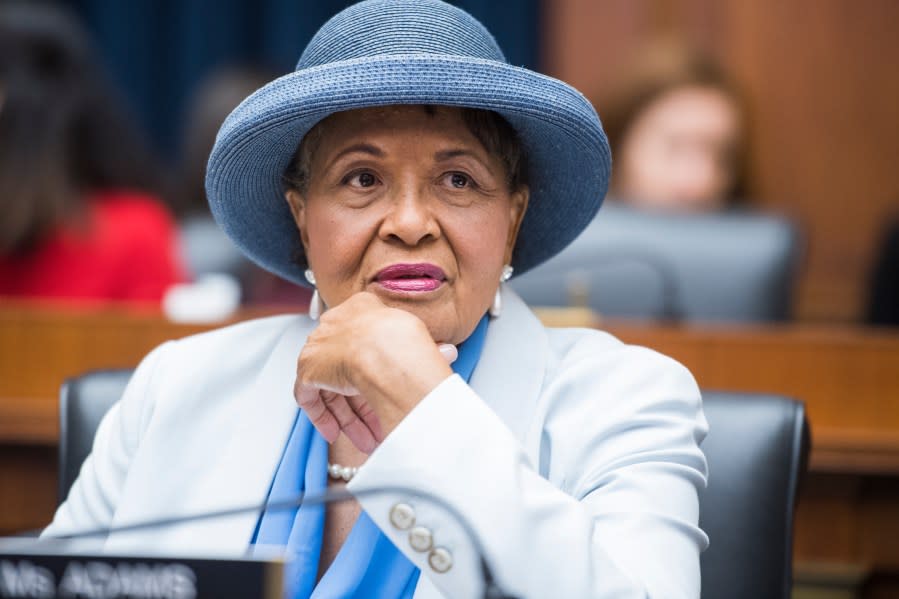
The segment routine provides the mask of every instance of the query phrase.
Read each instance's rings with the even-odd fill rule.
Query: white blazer
[[[699,598],[699,555],[708,542],[698,525],[698,492],[706,483],[706,461],[698,446],[707,430],[697,386],[685,367],[648,349],[625,345],[606,333],[581,329],[545,329],[513,292],[504,291],[504,313],[490,323],[483,351],[469,385],[454,374],[425,397],[367,460],[349,486],[351,490],[389,486],[411,488],[439,496],[464,515],[482,543],[497,580],[504,589],[522,597],[607,598]],[[164,344],[144,358],[122,398],[100,424],[91,455],[44,536],[263,503],[297,410],[292,393],[297,356],[314,323],[304,316],[281,316],[249,322]],[[361,497],[360,503],[380,528],[422,571],[414,599],[477,596],[482,587],[476,552],[462,528],[436,505],[403,493]],[[109,552],[244,555],[260,514],[248,513],[222,519],[110,535],[103,542]],[[409,541],[409,518],[432,534],[434,551],[415,552]],[[403,515],[393,508],[405,503]]]

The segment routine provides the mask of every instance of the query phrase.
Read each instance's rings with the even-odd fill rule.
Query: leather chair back
[[[773,216],[744,213],[688,215],[658,214],[628,209],[609,203],[577,239],[555,257],[508,282],[530,306],[551,307],[588,307],[602,316],[677,321],[776,321],[789,319],[795,270],[801,253],[801,240],[796,226],[790,221]]]
[[[106,413],[121,396],[133,372],[133,369],[117,369],[92,371],[65,381],[60,390],[59,431],[58,498],[60,503],[65,500],[72,485],[79,473],[82,464],[91,451],[94,436],[101,420]]]
[[[787,599],[791,596],[792,580],[793,516],[799,482],[805,470],[810,444],[810,436],[803,403],[793,400],[771,395],[715,392],[703,392],[704,408],[710,431],[702,446],[709,464],[709,485],[700,498],[700,526],[710,537],[710,547],[701,555],[702,599]]]

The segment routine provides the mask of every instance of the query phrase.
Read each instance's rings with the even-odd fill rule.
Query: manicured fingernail
[[[458,357],[458,351],[455,345],[449,344],[440,344],[438,348],[440,352],[450,365],[455,362]]]

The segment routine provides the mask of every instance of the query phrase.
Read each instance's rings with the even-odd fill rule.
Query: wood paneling
[[[603,97],[625,56],[649,37],[662,32],[680,34],[718,57],[730,70],[746,94],[751,120],[751,191],[759,207],[789,214],[799,221],[808,240],[807,255],[797,294],[797,314],[804,319],[858,319],[865,303],[867,279],[878,238],[889,215],[899,212],[899,180],[895,166],[899,158],[899,41],[899,3],[889,0],[825,0],[805,1],[759,0],[546,0],[543,68],[550,74],[568,81],[592,97]]]
[[[817,437],[824,438],[831,434],[836,444],[848,448],[873,439],[870,449],[886,448],[899,438],[893,436],[899,429],[899,337],[898,332],[864,328],[804,326],[755,326],[751,327],[697,326],[692,327],[609,324],[605,326],[627,342],[651,347],[682,362],[691,370],[701,386],[710,389],[735,389],[786,394],[805,400]]]
[[[794,552],[798,558],[807,562],[825,563],[858,562],[860,542],[858,516],[862,482],[859,477],[849,474],[839,475],[808,475],[802,484],[800,505],[795,515],[795,525]]]
[[[57,451],[55,446],[34,446],[0,442],[0,536],[8,534],[38,529],[47,525],[52,517],[56,505],[57,491]]]

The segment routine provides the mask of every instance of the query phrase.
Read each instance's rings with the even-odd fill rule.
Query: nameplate
[[[0,599],[244,599],[251,598],[282,599],[283,565],[280,561],[247,558],[235,560],[97,555],[0,550]]]

